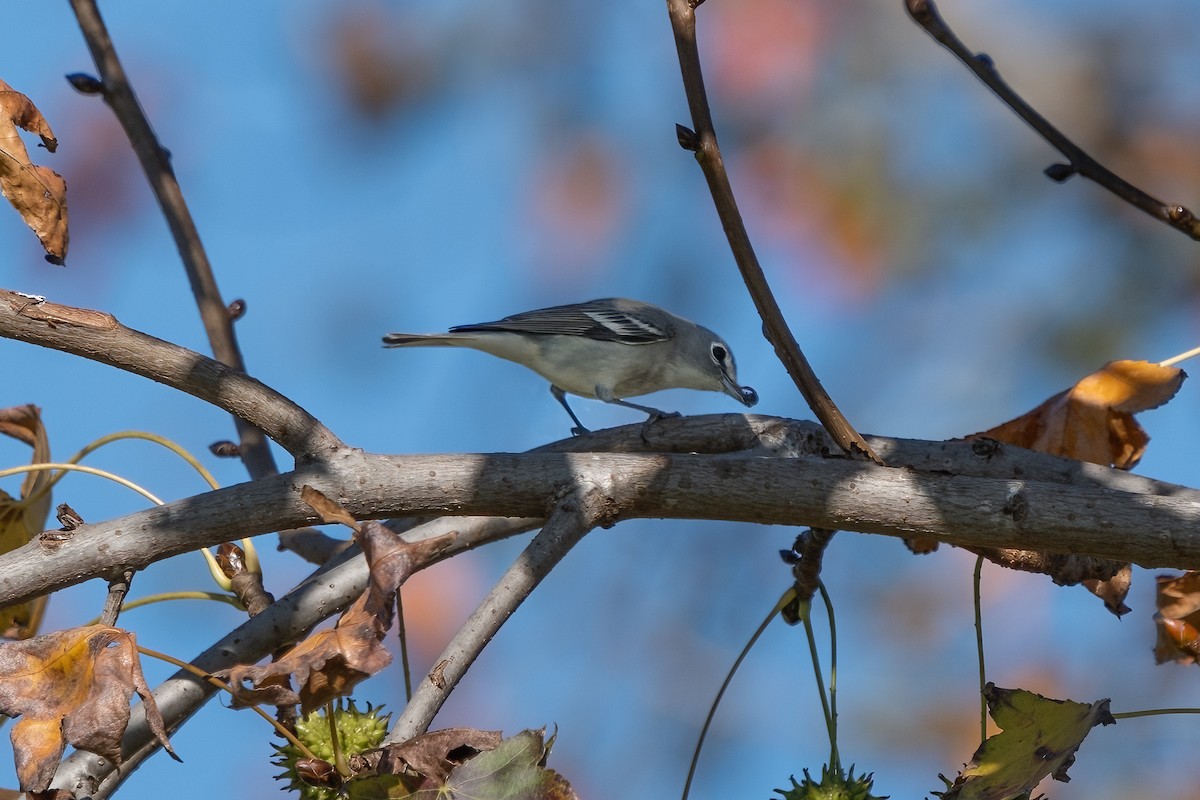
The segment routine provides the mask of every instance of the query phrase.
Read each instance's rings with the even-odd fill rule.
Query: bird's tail
[[[461,337],[450,334],[415,334],[391,333],[381,337],[384,347],[425,346],[462,346],[467,343],[461,341]]]

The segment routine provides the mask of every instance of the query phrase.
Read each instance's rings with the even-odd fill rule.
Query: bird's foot
[[[665,412],[657,410],[648,414],[647,418],[642,424],[640,433],[643,441],[649,441],[649,434],[652,428],[657,422],[667,419],[678,418],[682,416],[679,412]]]

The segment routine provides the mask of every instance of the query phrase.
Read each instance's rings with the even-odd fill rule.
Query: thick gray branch
[[[610,515],[613,520],[650,517],[723,520],[840,529],[912,538],[924,537],[975,548],[1010,548],[1069,554],[1083,553],[1149,567],[1200,568],[1200,491],[1006,447],[987,449],[971,443],[891,443],[878,438],[892,467],[817,456],[571,453],[380,456],[343,448],[334,458],[284,475],[218,490],[110,521],[79,527],[69,541],[34,541],[0,557],[0,606],[13,603],[127,567],[141,568],[164,557],[232,539],[317,522],[310,509],[299,500],[299,487],[308,482],[363,519],[433,514],[544,518],[557,491],[568,484],[612,484],[621,488],[620,500]],[[801,445],[806,434],[786,435],[786,421],[733,418],[748,429],[757,424],[776,431],[775,447]],[[904,466],[899,454],[909,451],[916,468]],[[950,464],[960,465],[955,475],[944,471]]]

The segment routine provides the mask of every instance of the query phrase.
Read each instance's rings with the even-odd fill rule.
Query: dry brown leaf
[[[1187,376],[1182,370],[1149,362],[1125,360],[1110,362],[1098,371],[1082,379],[1073,387],[1052,397],[1028,413],[987,431],[971,435],[968,439],[988,438],[1051,454],[1124,469],[1133,468],[1142,456],[1150,439],[1134,418],[1133,414],[1161,406],[1173,397]]]
[[[1109,611],[1119,618],[1131,610],[1124,602],[1130,590],[1132,581],[1132,574],[1131,565],[1125,563],[1116,574],[1106,580],[1094,579],[1089,579],[1082,581],[1082,585],[1102,600]],[[1066,558],[1070,559],[1089,558],[1085,556],[1072,555]]]
[[[1180,576],[1161,575],[1156,578],[1157,588],[1156,598],[1158,612],[1168,619],[1183,619],[1191,616],[1200,610],[1200,572],[1189,571]]]
[[[434,786],[442,784],[453,769],[467,759],[481,752],[493,750],[502,742],[502,732],[463,728],[450,728],[422,734],[399,744],[390,745],[380,750],[376,771],[381,774],[400,774],[411,771],[430,780]]]
[[[991,439],[1050,454],[1130,470],[1141,458],[1150,439],[1133,415],[1163,405],[1175,395],[1187,376],[1182,370],[1144,361],[1123,360],[1110,362],[1069,389],[1050,398],[1028,413],[989,430],[971,435],[967,439]],[[1129,590],[1130,574],[1127,564],[1111,578],[1104,581],[1091,579],[1084,581],[1085,586],[1104,601],[1107,608],[1119,617],[1130,610],[1123,602]],[[1076,583],[1048,570],[1058,583]],[[1063,569],[1072,570],[1074,566],[1064,562]]]
[[[337,697],[348,695],[357,683],[385,668],[391,661],[391,655],[381,642],[392,624],[396,594],[403,581],[419,566],[453,540],[454,533],[416,543],[409,543],[378,522],[369,521],[361,524],[357,534],[371,571],[370,582],[365,592],[343,614],[333,629],[313,634],[276,661],[262,666],[238,665],[219,674],[232,685],[238,704],[268,703],[274,705],[301,704],[304,714]],[[293,675],[299,688],[293,691],[290,680]]]
[[[1154,651],[1156,663],[1161,664],[1169,661],[1184,664],[1200,664],[1200,633],[1195,626],[1186,621],[1166,619],[1156,614],[1154,618],[1156,625],[1156,641]]]
[[[321,518],[323,522],[344,524],[354,530],[358,530],[358,522],[341,506],[316,489],[306,484],[301,487],[301,500],[312,508]]]
[[[0,553],[6,553],[26,543],[44,529],[52,501],[50,492],[47,487],[51,479],[50,471],[27,472],[21,486],[19,501],[0,489]],[[33,450],[31,464],[46,463],[50,461],[48,438],[37,406],[29,404],[0,409],[0,433],[11,437],[30,445]],[[22,639],[36,635],[48,599],[44,596],[0,610],[0,636],[7,639]]]
[[[174,756],[160,715],[140,668],[134,635],[121,629],[95,625],[56,632],[24,641],[0,643],[0,713],[21,718],[14,724],[11,735],[21,789],[36,793],[47,789],[67,743],[120,764],[121,741],[130,717],[129,702],[134,692],[142,697],[148,723],[161,744]]]
[[[0,190],[36,234],[51,261],[61,264],[66,257],[69,235],[67,223],[66,185],[62,177],[47,167],[33,164],[18,132],[18,128],[37,134],[48,151],[55,152],[57,142],[46,120],[30,99],[0,80]]]
[[[1200,663],[1200,572],[1190,571],[1179,576],[1161,575],[1156,578],[1157,589],[1156,598],[1157,612],[1154,617],[1157,631],[1155,650],[1156,664],[1171,661],[1179,663]]]
[[[578,800],[578,795],[565,778],[545,766],[554,740],[546,741],[545,730],[527,730],[503,740],[496,732],[456,729],[418,736],[408,742],[365,754],[364,764],[373,774],[365,774],[343,785],[343,789],[348,797],[372,797],[414,800],[437,797],[447,800],[511,800],[515,798],[536,798],[540,800]]]

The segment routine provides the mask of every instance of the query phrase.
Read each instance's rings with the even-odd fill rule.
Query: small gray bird
[[[574,421],[573,435],[587,431],[566,401],[565,392],[639,410],[649,414],[649,420],[677,415],[623,400],[673,387],[724,392],[748,407],[758,403],[756,390],[738,384],[734,356],[725,341],[712,331],[650,304],[628,299],[609,298],[524,312],[493,322],[457,326],[442,334],[388,334],[381,339],[386,347],[423,346],[449,346],[473,348],[526,366],[551,382],[550,391]]]

